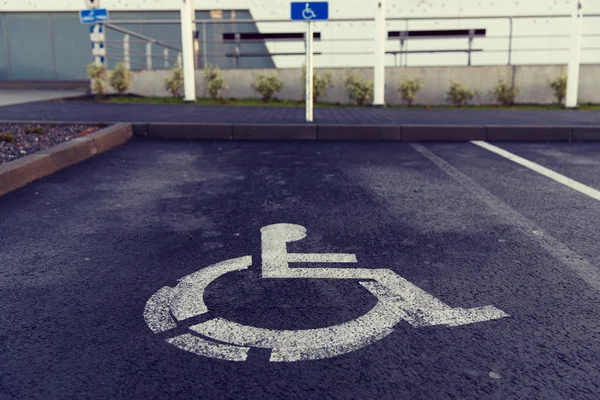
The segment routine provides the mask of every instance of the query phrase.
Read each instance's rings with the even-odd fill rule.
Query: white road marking
[[[222,342],[238,345],[273,349],[270,362],[287,362],[327,358],[347,353],[362,348],[383,338],[393,332],[393,327],[403,319],[417,327],[436,325],[457,326],[480,321],[505,317],[507,314],[491,306],[468,310],[451,308],[396,275],[409,286],[408,290],[413,292],[403,298],[391,291],[389,287],[378,282],[359,282],[379,299],[378,303],[366,314],[354,320],[325,328],[301,330],[273,330],[247,326],[219,318],[214,319],[191,327],[195,332]],[[416,308],[418,303],[431,308],[422,310]]]
[[[168,342],[184,350],[203,356],[231,361],[245,361],[247,358],[248,347],[240,347],[212,342],[192,334],[183,334],[166,340]]]
[[[288,253],[286,243],[301,240],[306,237],[306,228],[298,225],[288,224],[276,224],[265,227],[261,229],[262,249],[262,278],[286,278],[290,270],[289,265],[290,262],[323,263],[357,263],[355,254],[322,254],[312,253],[308,254],[296,253]]]
[[[600,191],[597,190],[538,164],[516,155],[510,152],[483,141],[471,141],[471,143],[503,157],[532,170],[553,180],[590,197],[596,200],[600,201]]]
[[[357,263],[356,256],[352,254],[339,254],[287,253],[287,243],[300,240],[306,237],[306,230],[303,226],[288,224],[277,224],[262,228],[262,261],[263,278],[354,279],[379,299],[374,308],[359,318],[348,322],[323,328],[300,330],[275,330],[243,325],[217,317],[189,327],[191,331],[222,343],[214,343],[195,335],[188,333],[166,340],[181,349],[205,356],[241,362],[246,359],[248,347],[272,348],[270,360],[274,362],[286,362],[327,358],[347,353],[362,348],[390,334],[402,319],[416,327],[439,325],[448,326],[457,326],[507,317],[506,313],[492,306],[465,309],[450,307],[389,269],[343,268],[290,268],[289,262],[340,263]],[[175,288],[164,287],[148,300],[144,316],[152,332],[163,332],[178,326],[172,316],[179,322],[207,313],[208,309],[203,300],[204,292],[210,283],[227,273],[246,269],[252,264],[252,258],[248,256],[229,260],[210,266],[183,278]]]
[[[398,312],[391,303],[393,298],[381,300],[366,314],[354,320],[341,324],[325,328],[301,330],[274,330],[242,325],[237,323],[219,318],[191,327],[191,329],[205,336],[224,342],[242,346],[248,346],[274,349],[271,354],[270,361],[275,362],[288,362],[304,360],[313,360],[331,357],[347,353],[361,348],[383,338],[393,332],[393,327],[402,320],[403,314]]]
[[[357,261],[355,254],[303,254],[297,253],[295,254],[288,254],[287,258],[287,262],[294,263],[356,263]]]
[[[600,269],[593,265],[589,261],[566,246],[547,232],[543,232],[536,224],[493,195],[447,162],[420,144],[414,143],[410,145],[473,194],[477,198],[489,207],[490,211],[502,220],[506,221],[527,236],[534,239],[550,254],[569,268],[594,289],[600,290]]]
[[[207,286],[212,282],[221,276],[227,273],[247,269],[252,263],[251,255],[240,258],[229,260],[210,266],[183,278],[174,290],[170,303],[170,308],[173,315],[179,321],[199,315],[207,313],[208,309],[204,302],[203,294]]]
[[[262,243],[263,277],[265,277],[265,269],[268,269],[270,278],[340,279],[374,280],[387,289],[387,293],[398,298],[398,306],[402,308],[406,320],[414,326],[441,325],[454,326],[504,317],[506,314],[492,306],[467,310],[448,306],[392,271],[388,269],[332,268],[290,268],[289,263],[296,258],[302,260],[306,259],[321,261],[319,255],[333,263],[338,258],[328,254],[295,254],[287,252],[287,242],[297,241],[306,237],[306,229],[298,225],[286,224],[276,224],[261,229],[262,235]],[[356,262],[356,255],[340,254],[342,262]],[[381,299],[382,291],[372,292]]]
[[[170,312],[169,304],[173,293],[173,289],[169,287],[163,287],[158,291],[147,301],[144,312],[144,319],[151,330],[155,333],[166,331],[177,327],[175,320],[171,317]]]

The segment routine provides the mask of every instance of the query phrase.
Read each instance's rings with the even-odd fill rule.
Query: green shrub
[[[567,82],[567,76],[563,74],[558,77],[554,80],[550,82],[550,86],[552,90],[554,95],[557,99],[559,104],[562,104],[566,96]]]
[[[490,96],[499,103],[505,106],[509,106],[514,104],[516,98],[520,92],[519,86],[513,86],[506,80],[500,75],[497,83],[490,93]]]
[[[258,92],[261,96],[263,101],[267,101],[273,98],[273,95],[277,93],[282,89],[284,85],[279,79],[276,74],[268,76],[263,75],[265,74],[261,74],[257,76],[256,83],[252,84],[252,88]]]
[[[99,79],[95,79],[94,81],[93,79],[92,91],[97,93],[98,95],[103,96],[105,92],[106,86],[104,81]]]
[[[46,133],[46,129],[44,127],[40,126],[38,126],[34,128],[30,126],[25,126],[24,131],[24,133],[29,134],[42,134]]]
[[[169,91],[173,97],[182,97],[181,92],[184,87],[184,82],[183,69],[179,66],[175,68],[174,67],[172,75],[164,79],[164,85],[165,89]]]
[[[322,77],[315,73],[313,73],[313,98],[315,102],[320,98],[322,98],[325,94],[327,89],[333,87],[332,83],[333,79],[331,73],[325,73]],[[303,98],[307,97],[306,96],[306,67],[305,64],[302,68],[302,90]]]
[[[103,96],[105,92],[106,84],[105,86],[106,72],[106,68],[101,64],[92,63],[87,66],[87,75],[92,81],[92,91],[97,93],[98,95]]]
[[[458,82],[450,81],[450,86],[446,94],[447,101],[448,101],[456,106],[466,105],[478,92],[468,88],[468,87]]]
[[[221,97],[221,90],[230,88],[226,84],[224,78],[221,74],[218,66],[213,67],[209,64],[207,64],[204,70],[204,78],[205,90],[212,99],[217,99]]]
[[[15,137],[9,132],[5,132],[7,133],[0,133],[0,142],[5,142],[12,143],[16,141]]]
[[[344,85],[348,96],[351,102],[355,102],[360,105],[364,104],[372,98],[374,87],[373,82],[367,81],[363,81],[359,74],[347,70],[344,82]]]
[[[114,71],[110,74],[109,83],[113,89],[115,89],[119,94],[123,94],[130,88],[132,79],[132,75],[131,71],[127,69],[125,63],[119,63],[116,67]]]
[[[410,106],[412,106],[417,93],[423,88],[424,82],[422,78],[404,78],[398,85],[398,89],[400,93],[402,99]]]

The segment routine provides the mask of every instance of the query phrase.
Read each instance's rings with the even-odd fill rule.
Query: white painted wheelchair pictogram
[[[468,309],[450,307],[389,269],[341,268],[291,268],[289,263],[357,263],[356,255],[349,254],[288,253],[286,244],[306,238],[306,227],[289,224],[276,224],[262,228],[262,279],[296,278],[301,279],[355,279],[379,300],[369,312],[354,320],[323,328],[299,330],[276,330],[244,325],[218,317],[189,326],[183,334],[180,330],[166,341],[181,349],[203,356],[232,361],[245,361],[249,348],[254,347],[272,349],[270,358],[271,362],[287,362],[328,358],[351,352],[376,342],[393,332],[394,326],[403,320],[416,328],[438,325],[451,327],[502,318],[509,315],[493,306],[487,306]],[[186,320],[203,315],[209,311],[203,300],[205,290],[209,284],[227,273],[248,269],[252,263],[252,256],[246,256],[220,262],[180,279],[177,287],[163,287],[148,300],[144,313],[145,322],[153,332],[168,335],[168,331],[186,325]]]
[[[315,18],[317,17],[313,10],[310,8],[310,4],[308,3],[307,2],[305,8],[302,13],[302,17],[306,20],[310,20]]]
[[[89,10],[88,9],[88,13],[84,15],[84,19],[93,20],[95,17],[95,13],[93,9]]]

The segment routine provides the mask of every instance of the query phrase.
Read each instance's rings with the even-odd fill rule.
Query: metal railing
[[[519,35],[515,34],[515,21],[570,19],[572,15],[563,14],[559,15],[479,16],[388,18],[387,22],[398,25],[393,30],[402,32],[399,37],[388,38],[388,48],[385,54],[392,55],[396,66],[408,66],[408,55],[413,54],[437,54],[460,53],[466,54],[465,65],[473,65],[472,54],[481,54],[506,53],[506,64],[511,65],[514,61],[514,55],[523,52],[547,52],[568,51],[567,47],[537,46],[522,47],[518,46],[519,41],[530,39],[569,39],[571,34],[531,34]],[[196,67],[203,67],[213,59],[231,59],[233,68],[240,67],[240,58],[269,58],[283,56],[304,57],[301,47],[294,51],[292,43],[283,51],[259,51],[248,49],[248,45],[291,42],[287,40],[260,39],[256,40],[235,40],[219,38],[208,38],[207,33],[210,26],[226,24],[265,24],[269,23],[288,24],[281,30],[287,32],[292,24],[302,30],[302,23],[277,19],[261,20],[245,19],[195,20],[197,36],[196,51]],[[181,60],[181,41],[158,40],[118,26],[124,24],[142,24],[165,25],[180,24],[180,20],[113,20],[105,26],[125,35],[121,41],[107,41],[107,48],[122,50],[124,63],[152,69],[158,66],[168,68],[174,64],[172,52]],[[443,38],[413,38],[403,35],[417,21],[475,21],[488,20],[507,21],[507,35],[491,35],[479,36],[472,33],[458,40],[464,40],[465,48],[442,48],[424,49],[420,48],[408,49],[408,43],[427,42],[443,43]],[[354,43],[359,44],[373,41],[372,38],[359,37],[353,38],[331,37],[323,33],[319,42],[322,48],[315,52],[315,56],[366,56],[374,52],[363,50],[327,50],[327,43]],[[372,23],[374,19],[356,18],[334,19],[316,24],[317,29],[323,24]],[[146,43],[145,52],[131,51],[132,37],[140,39],[134,43]],[[482,46],[480,42],[506,40],[506,45],[503,49],[496,46]],[[584,23],[597,19],[595,26],[600,26],[600,14],[585,14]],[[152,54],[152,44],[163,47],[163,53],[159,55]],[[600,51],[600,46],[582,47],[582,51]],[[600,38],[600,28],[597,33],[583,34],[583,38],[594,37]],[[218,51],[208,52],[208,45],[212,47],[222,47]],[[474,42],[478,42],[478,48],[474,47]],[[299,40],[298,47],[304,42]],[[600,62],[600,52],[597,61]]]
[[[164,41],[157,40],[148,36],[120,27],[112,23],[106,23],[105,28],[124,34],[123,41],[116,41],[122,43],[120,47],[113,44],[115,41],[106,41],[106,47],[112,49],[122,50],[123,54],[123,61],[127,69],[131,69],[132,64],[138,66],[143,66],[143,69],[153,70],[153,59],[160,59],[163,63],[165,69],[171,68],[173,64],[181,65],[182,59],[182,52],[181,48]],[[145,43],[145,53],[131,51],[131,36],[140,39],[138,43]],[[163,47],[163,52],[161,56],[152,54],[152,45],[157,45]],[[137,61],[138,57],[145,60],[145,64]],[[175,56],[171,55],[170,51],[174,52]]]

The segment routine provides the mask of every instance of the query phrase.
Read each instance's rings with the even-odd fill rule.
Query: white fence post
[[[385,0],[378,0],[375,19],[375,54],[374,77],[374,93],[373,106],[385,106],[385,51],[387,36]]]
[[[163,50],[164,62],[164,67],[165,69],[169,69],[169,50],[170,49],[166,48]]]
[[[185,101],[196,101],[195,80],[194,55],[192,23],[194,6],[193,5],[193,0],[183,0],[181,11],[181,24],[182,46],[183,57],[184,79],[184,83]]]
[[[205,68],[207,64],[207,36],[206,23],[202,21],[202,68]]]
[[[131,70],[130,46],[130,36],[127,34],[125,34],[123,40],[124,61],[127,70]]]
[[[153,43],[149,42],[147,43],[146,44],[146,69],[148,70],[152,70],[152,44]]]
[[[577,107],[578,96],[579,74],[580,64],[581,42],[583,15],[583,11],[582,6],[583,0],[578,0],[577,2],[576,9],[572,16],[572,21],[573,25],[572,29],[571,46],[568,64],[568,69],[567,86],[565,102],[565,107],[570,108]]]

